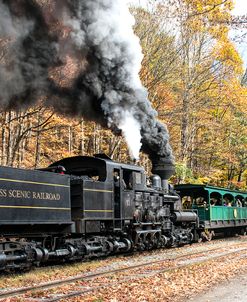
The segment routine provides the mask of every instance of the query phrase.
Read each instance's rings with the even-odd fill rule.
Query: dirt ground
[[[199,295],[189,300],[191,302],[213,302],[217,301],[224,302],[246,302],[247,296],[247,274],[245,275],[239,276],[230,281],[227,281],[227,283],[216,286],[207,292]]]

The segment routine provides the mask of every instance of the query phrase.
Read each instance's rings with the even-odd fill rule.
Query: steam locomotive
[[[144,168],[134,165],[115,162],[106,156],[100,154],[93,157],[81,156],[63,159],[42,170],[28,170],[5,167],[0,167],[0,270],[25,269],[50,261],[72,261],[110,255],[118,253],[147,250],[155,248],[168,247],[192,243],[197,235],[198,223],[198,217],[195,211],[191,210],[182,211],[180,197],[168,184],[167,180],[173,172],[173,166],[158,162],[153,164],[152,184],[147,186]]]

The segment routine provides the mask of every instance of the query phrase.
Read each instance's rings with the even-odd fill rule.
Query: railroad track
[[[126,273],[128,272],[128,276],[124,275],[122,277],[122,281],[127,281],[133,278],[139,278],[154,274],[170,272],[194,265],[196,265],[231,255],[240,253],[246,257],[245,253],[247,249],[246,244],[242,248],[241,246],[237,247],[236,246],[228,247],[229,251],[227,252],[222,252],[222,246],[204,251],[182,254],[184,255],[170,257],[144,263],[143,262],[132,265],[114,269],[111,269],[94,273],[82,274],[62,280],[58,280],[41,284],[36,286],[24,287],[3,292],[0,292],[0,301],[4,301],[3,299],[15,296],[26,295],[30,295],[34,297],[30,300],[30,297],[23,297],[23,301],[40,301],[39,299],[35,299],[35,292],[39,292],[39,297],[41,292],[44,292],[44,296],[50,296],[45,292],[51,289],[58,289],[62,286],[68,284],[73,284],[79,282],[84,282],[94,280],[94,285],[89,286],[85,284],[83,286],[79,286],[81,290],[71,290],[67,293],[45,298],[42,296],[42,301],[48,302],[57,301],[87,294],[101,288],[113,286],[113,283],[108,281],[103,283],[101,281],[97,282],[100,277],[105,277],[117,274]],[[141,268],[141,270],[145,269],[142,273],[135,271]]]

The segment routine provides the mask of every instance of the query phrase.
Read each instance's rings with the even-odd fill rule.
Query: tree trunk
[[[40,158],[40,133],[41,135],[40,127],[37,128],[37,129],[35,149],[35,165],[34,163],[35,169],[39,166]],[[40,112],[38,112],[38,118],[37,125],[41,124],[40,123],[40,121],[41,115],[40,117]]]
[[[182,105],[182,111],[181,130],[181,160],[187,167],[189,155],[188,149],[189,145],[189,100],[189,92],[187,88],[184,93],[184,95]]]
[[[85,146],[84,143],[85,145],[84,140],[84,122],[82,119],[80,125],[80,131],[81,129],[80,134],[80,142],[79,146],[80,154],[82,155],[84,154],[84,150]]]

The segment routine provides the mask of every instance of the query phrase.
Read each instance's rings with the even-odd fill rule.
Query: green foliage
[[[176,184],[184,183],[188,182],[193,183],[194,177],[193,179],[193,174],[192,170],[187,167],[186,164],[182,163],[176,163],[175,166],[175,174],[172,179]]]

